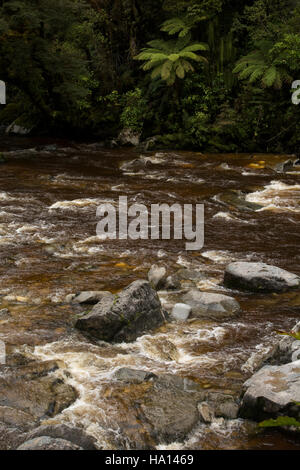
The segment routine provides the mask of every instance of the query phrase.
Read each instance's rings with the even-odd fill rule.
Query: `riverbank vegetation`
[[[107,139],[114,138],[124,127],[140,134],[143,140],[153,136],[157,146],[210,151],[253,151],[298,152],[300,140],[300,106],[292,103],[292,83],[300,78],[300,4],[297,0],[39,0],[1,0],[0,5],[0,79],[7,83],[7,105],[0,108],[0,125],[8,125],[14,121],[39,133]]]

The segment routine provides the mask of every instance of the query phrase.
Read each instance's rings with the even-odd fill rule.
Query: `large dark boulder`
[[[108,342],[131,342],[141,335],[149,331],[162,325],[166,319],[158,296],[156,292],[147,281],[140,280],[134,282],[118,294],[113,297],[104,297],[98,304],[94,306],[90,313],[79,318],[76,323],[75,327],[81,330],[100,340]]]
[[[300,277],[283,269],[263,263],[247,262],[235,262],[228,265],[225,270],[224,283],[227,287],[255,292],[282,292],[291,289],[300,288]]]

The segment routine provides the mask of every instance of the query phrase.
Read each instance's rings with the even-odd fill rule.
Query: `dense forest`
[[[0,78],[7,84],[7,105],[0,108],[0,124],[4,126],[15,122],[42,134],[75,136],[105,140],[113,139],[124,128],[141,135],[143,141],[154,136],[149,146],[224,152],[247,151],[298,152],[300,140],[300,107],[292,103],[293,82],[300,79],[300,0],[0,0]]]

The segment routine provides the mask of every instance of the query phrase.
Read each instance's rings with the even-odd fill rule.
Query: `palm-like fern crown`
[[[194,19],[187,16],[185,16],[181,18],[180,17],[172,18],[164,22],[161,28],[161,31],[168,33],[169,35],[173,35],[178,34],[179,39],[188,35],[195,24],[195,20]]]
[[[158,77],[166,81],[168,85],[173,85],[177,77],[182,79],[187,72],[195,70],[190,62],[191,61],[199,62],[202,61],[207,62],[206,58],[198,54],[199,51],[206,51],[209,47],[204,43],[198,43],[190,44],[190,34],[186,34],[184,37],[180,37],[176,40],[170,40],[166,41],[162,40],[153,40],[147,44],[151,47],[143,49],[141,53],[136,58],[136,60],[140,60],[146,63],[141,67],[146,71],[152,70],[152,78],[154,79]]]
[[[287,82],[291,81],[291,78],[287,71],[282,67],[274,65],[269,53],[271,46],[268,42],[261,42],[258,49],[249,54],[238,61],[233,71],[235,74],[236,72],[241,80],[248,80],[248,82],[252,84],[260,80],[263,87],[273,87],[278,89],[282,87],[283,82]]]

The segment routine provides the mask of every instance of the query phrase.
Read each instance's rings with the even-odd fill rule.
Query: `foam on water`
[[[284,183],[280,181],[273,181],[266,186],[265,186],[263,190],[251,193],[246,196],[246,201],[256,203],[264,206],[260,211],[268,210],[278,212],[300,212],[300,185],[297,184],[293,185],[289,185]]]
[[[72,210],[83,209],[97,206],[101,204],[107,204],[105,203],[115,204],[115,201],[110,199],[108,200],[96,198],[81,198],[83,199],[79,199],[70,201],[59,201],[53,204],[48,208],[50,212],[57,209],[66,210]]]

